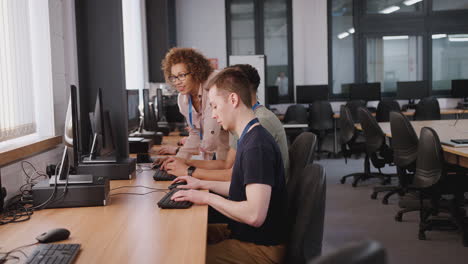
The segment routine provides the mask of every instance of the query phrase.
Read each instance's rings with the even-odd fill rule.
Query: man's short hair
[[[216,86],[218,90],[230,93],[236,93],[240,98],[243,104],[250,108],[252,104],[252,101],[250,93],[250,83],[248,77],[242,72],[236,69],[230,68],[226,68],[221,71],[214,77],[210,81],[208,85],[210,89],[214,86]]]
[[[249,64],[238,64],[227,67],[230,68],[238,69],[241,71],[246,75],[250,83],[250,87],[252,90],[252,92],[257,93],[258,87],[260,83],[260,77],[256,68],[252,66]]]

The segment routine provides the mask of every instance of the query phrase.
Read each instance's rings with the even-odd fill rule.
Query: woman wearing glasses
[[[185,117],[189,126],[189,135],[183,146],[179,148],[163,147],[158,154],[177,154],[176,156],[181,158],[188,159],[194,154],[202,154],[204,159],[208,160],[213,159],[214,153],[216,153],[216,158],[221,160],[225,159],[229,146],[229,137],[227,132],[221,129],[220,125],[211,116],[211,107],[208,101],[208,92],[205,86],[208,84],[208,80],[215,75],[209,61],[201,54],[193,49],[187,48],[172,48],[166,55],[162,63],[162,69],[164,73],[166,81],[179,92],[178,99],[179,110]]]

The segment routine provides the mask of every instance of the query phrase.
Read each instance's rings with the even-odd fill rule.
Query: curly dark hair
[[[162,62],[162,68],[167,83],[171,83],[168,79],[171,75],[171,69],[173,65],[180,63],[184,63],[191,74],[192,77],[196,82],[201,83],[205,82],[213,71],[213,69],[208,59],[203,55],[194,49],[190,48],[177,48],[177,47],[169,50]]]

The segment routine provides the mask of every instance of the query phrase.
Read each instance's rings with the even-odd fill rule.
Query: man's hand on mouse
[[[198,179],[188,176],[179,176],[181,177],[177,177],[172,183],[182,182],[186,181],[186,185],[181,185],[177,186],[177,188],[192,189],[200,189],[201,187],[201,181]]]
[[[191,189],[192,190],[181,190],[172,195],[171,199],[175,201],[189,201],[194,203],[195,204],[203,205],[208,203],[208,198],[209,200],[210,193]]]
[[[190,167],[186,164],[185,160],[186,161],[185,159],[175,157],[171,157],[167,159],[167,163],[165,165],[165,170],[169,173],[176,176],[183,176],[187,175],[187,169]]]
[[[165,161],[170,157],[160,157],[162,158],[157,158],[153,163],[153,165],[157,165],[161,167],[162,170],[162,165],[164,164],[164,160]]]

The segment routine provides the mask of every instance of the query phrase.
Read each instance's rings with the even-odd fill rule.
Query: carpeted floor
[[[462,247],[461,236],[454,231],[430,231],[426,233],[428,240],[424,241],[418,240],[418,222],[419,216],[417,212],[406,213],[403,217],[403,222],[395,222],[394,217],[398,209],[398,195],[391,198],[388,205],[381,204],[382,193],[377,200],[371,200],[372,187],[379,184],[379,180],[370,180],[359,185],[355,189],[351,185],[351,179],[343,185],[339,181],[342,176],[354,172],[363,172],[363,159],[350,159],[346,165],[344,159],[322,159],[314,162],[324,166],[327,176],[327,195],[325,225],[323,244],[323,253],[328,253],[350,241],[357,241],[365,239],[373,239],[379,241],[387,250],[389,263],[403,264],[408,263],[448,263],[453,264],[460,263],[468,263],[468,247]],[[391,167],[384,172],[395,173],[395,167]]]

